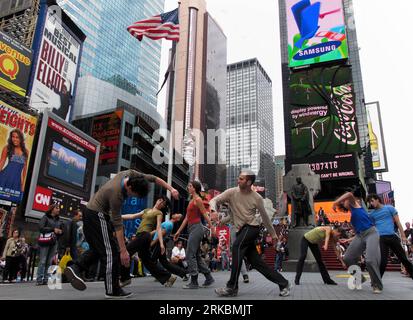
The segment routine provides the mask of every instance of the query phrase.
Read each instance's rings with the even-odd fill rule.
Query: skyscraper
[[[218,144],[222,146],[221,150],[225,148],[225,136],[221,140],[214,137],[208,138],[208,130],[215,132],[220,129],[225,130],[227,43],[225,34],[216,22],[207,11],[205,0],[181,0],[179,17],[180,23],[180,40],[176,46],[175,75],[175,82],[173,98],[169,95],[165,118],[169,129],[174,124],[175,147],[191,165],[190,170],[190,179],[198,179],[210,188],[222,191],[226,187],[225,174],[225,151],[219,153]],[[182,161],[180,154],[174,161]],[[211,144],[216,146],[213,151]],[[175,121],[171,121],[173,115]],[[170,87],[168,92],[172,92]]]
[[[203,107],[205,111],[203,115],[204,128],[205,132],[204,136],[208,138],[207,129],[215,130],[226,130],[226,78],[227,56],[227,40],[225,35],[220,27],[208,12],[205,21],[205,31],[207,35],[205,51],[206,51],[206,59],[204,60],[206,72],[205,78],[204,89],[205,98],[203,100]],[[223,191],[226,189],[226,181],[225,148],[219,149],[220,140],[214,139],[215,150],[207,150],[211,144],[205,143],[205,152],[204,156],[205,162],[203,166],[203,181],[212,189]],[[221,137],[223,143],[225,146],[225,137]]]
[[[227,183],[227,188],[236,186],[240,169],[249,168],[257,174],[256,184],[265,188],[265,196],[275,202],[276,198],[275,181],[274,146],[272,87],[272,82],[258,60],[256,58],[227,65]]]
[[[105,1],[101,0],[93,1],[67,0],[59,0],[58,3],[77,24],[87,36],[83,49],[82,59],[80,69],[80,77],[96,78],[111,83],[136,97],[135,105],[144,104],[156,108],[157,104],[156,94],[158,89],[161,53],[161,42],[145,39],[140,43],[128,33],[126,28],[134,22],[163,12],[164,0],[145,0],[127,1],[119,0]],[[88,103],[83,103],[84,99],[77,99],[75,106],[75,116],[101,111],[98,102],[99,92],[94,84],[84,80],[79,82],[79,86],[84,86],[83,90],[77,90],[88,97]]]

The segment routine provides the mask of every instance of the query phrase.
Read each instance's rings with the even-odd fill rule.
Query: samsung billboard
[[[292,68],[348,58],[348,47],[342,0],[321,0],[317,1],[303,0],[286,0],[288,39],[289,66]]]

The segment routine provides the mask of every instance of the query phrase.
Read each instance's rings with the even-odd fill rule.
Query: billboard
[[[372,162],[374,171],[379,172],[388,172],[387,159],[382,123],[381,118],[379,102],[375,102],[366,104],[366,109],[368,117],[368,121],[369,139],[372,156]]]
[[[121,131],[123,115],[123,110],[117,110],[117,111],[94,117],[92,125],[92,137],[96,140],[100,142],[101,148],[99,158],[99,166],[106,165],[117,164],[117,161],[119,152],[121,135]]]
[[[220,257],[221,255],[221,250],[220,246],[225,242],[228,249],[229,248],[231,243],[230,240],[230,230],[228,226],[222,226],[220,227],[216,227],[216,233],[219,243],[217,250],[217,256]]]
[[[294,73],[290,75],[289,92],[290,105],[287,110],[288,114],[292,148],[292,159],[300,159],[325,154],[331,155],[360,152],[360,145],[358,129],[356,118],[356,107],[350,66],[336,66],[327,68],[315,68]]]
[[[391,192],[392,190],[391,182],[385,181],[376,181],[376,194],[381,195],[385,193]]]
[[[43,117],[41,129],[39,136],[39,141],[44,141],[38,145],[33,172],[30,191],[27,203],[26,212],[27,217],[41,218],[44,212],[46,212],[50,204],[55,203],[59,203],[61,208],[60,216],[65,217],[70,217],[71,212],[76,209],[83,209],[86,204],[89,200],[94,191],[95,182],[97,167],[97,160],[99,152],[99,143],[50,112],[46,111]]]
[[[337,221],[341,223],[346,222],[350,222],[351,218],[351,213],[349,212],[344,212],[337,209],[337,212],[334,212],[333,208],[334,201],[326,201],[322,202],[318,201],[319,202],[314,202],[314,212],[315,212],[313,224],[314,222],[316,226],[317,224],[317,220],[320,209],[322,209],[330,222],[331,223],[333,223]],[[288,206],[288,213],[290,217],[292,212],[292,207],[290,203]]]
[[[31,94],[31,103],[34,108],[41,111],[47,108],[63,119],[69,120],[71,105],[77,79],[77,74],[80,57],[81,47],[82,42],[72,35],[71,31],[49,7],[47,14],[45,25],[42,34],[39,51],[36,61],[36,65]]]
[[[142,211],[147,208],[147,197],[143,198],[129,197],[124,200],[121,210],[122,215],[125,214],[134,214]],[[123,221],[125,238],[126,236],[129,240],[133,234],[134,236],[141,222],[141,219],[136,219],[134,220],[127,220]]]
[[[286,0],[288,39],[288,45],[289,65],[291,68],[348,58],[348,46],[342,0],[321,0],[317,1],[313,0]]]
[[[26,182],[27,170],[31,155],[38,121],[37,117],[32,116],[9,105],[0,100],[0,163],[0,199],[16,203],[20,203],[23,197]]]
[[[32,54],[31,50],[12,38],[0,31],[0,86],[1,86],[21,96],[25,97],[29,79],[32,61]]]
[[[356,178],[358,175],[358,163],[356,154],[349,154],[323,155],[302,159],[293,160],[293,164],[309,163],[310,170],[320,175],[321,181],[325,181],[332,180],[350,178]]]
[[[322,208],[328,219],[331,223],[337,221],[341,223],[346,222],[350,222],[351,218],[351,213],[349,212],[344,212],[337,209],[337,213],[332,209],[333,205],[333,201],[330,202],[315,202],[314,205],[315,219],[317,219],[318,213],[320,210],[320,208]]]

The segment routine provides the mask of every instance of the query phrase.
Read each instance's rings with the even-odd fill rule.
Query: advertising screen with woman
[[[32,116],[10,106],[0,100],[0,191],[0,199],[16,203],[20,203],[23,196],[26,179],[28,163],[29,163],[34,138],[36,130],[37,121],[37,117]]]

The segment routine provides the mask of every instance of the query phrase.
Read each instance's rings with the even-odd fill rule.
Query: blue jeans
[[[222,252],[221,255],[221,270],[224,271],[225,269],[230,270],[229,259],[229,258],[226,252]]]
[[[51,246],[40,246],[39,249],[39,261],[37,273],[37,283],[47,282],[48,280],[48,270],[57,251],[57,242],[55,245]]]
[[[282,264],[284,257],[284,253],[277,253],[276,257],[275,270],[277,271],[281,269],[282,269]]]

